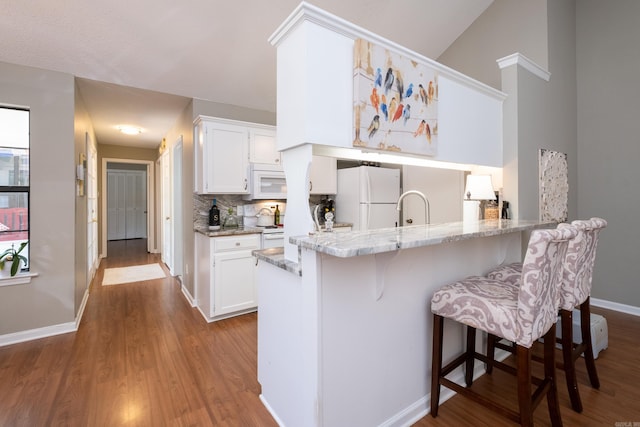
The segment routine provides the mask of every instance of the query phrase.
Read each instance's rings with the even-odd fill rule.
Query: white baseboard
[[[55,325],[49,326],[2,335],[0,337],[0,347],[19,343],[52,336],[73,332],[77,330],[76,321]]]
[[[190,293],[187,288],[183,285],[181,285],[181,289],[182,293],[183,294],[190,305],[192,307],[196,307],[197,303],[197,302]]]
[[[8,334],[0,335],[0,347],[19,343],[53,336],[77,331],[81,321],[89,296],[89,290],[87,289],[84,295],[76,317],[75,321],[28,330]]]
[[[633,315],[640,316],[640,307],[638,307],[609,301],[595,298],[590,298],[590,305],[612,310],[615,311]]]
[[[88,301],[89,295],[89,289],[86,289],[84,294],[83,299],[79,308],[75,323],[76,327],[75,330],[77,330],[80,324],[84,311],[85,308]]]
[[[259,397],[265,407],[279,426],[281,427],[285,427],[285,425],[282,421],[273,410],[269,403],[267,401],[263,394],[260,394]]]

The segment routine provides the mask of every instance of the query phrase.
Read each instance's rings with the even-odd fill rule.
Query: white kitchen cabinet
[[[309,188],[310,194],[320,195],[337,194],[337,159],[331,157],[319,156],[313,155],[309,175],[310,179]]]
[[[209,237],[200,233],[196,233],[195,251],[196,255],[196,287],[196,298],[198,309],[207,321],[210,322],[257,310],[256,269],[256,264],[251,252],[260,248],[260,234],[237,235],[220,237]]]
[[[249,128],[249,159],[250,163],[266,164],[281,167],[281,155],[277,148],[276,130],[274,126],[253,126]]]
[[[249,136],[249,129],[240,122],[201,116],[195,122],[194,134],[195,146],[194,187],[197,194],[249,194],[249,169],[248,164]]]

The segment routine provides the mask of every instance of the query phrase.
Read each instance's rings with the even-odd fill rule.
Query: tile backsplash
[[[261,209],[266,207],[273,212],[277,203],[281,216],[281,222],[284,223],[284,217],[286,209],[286,202],[282,200],[258,200],[248,201],[243,199],[241,195],[204,195],[194,194],[194,205],[193,220],[195,228],[208,227],[208,214],[214,198],[220,212],[222,224],[228,213],[228,209],[231,208],[234,215],[238,215],[239,223],[242,226],[255,226],[257,221],[257,214]]]

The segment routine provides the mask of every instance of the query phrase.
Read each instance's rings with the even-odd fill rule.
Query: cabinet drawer
[[[214,252],[247,249],[258,249],[260,246],[260,234],[251,234],[249,235],[242,235],[226,237],[219,237],[214,239]]]

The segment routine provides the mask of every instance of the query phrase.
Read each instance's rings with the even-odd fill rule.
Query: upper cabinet
[[[249,128],[249,159],[250,163],[266,164],[281,167],[281,158],[280,153],[277,149],[276,130],[274,126],[262,126],[258,127],[254,126]]]
[[[250,177],[249,162],[275,165],[280,167],[280,154],[276,148],[276,132],[274,126],[264,125],[209,117],[201,116],[195,120],[194,135],[194,187],[196,193],[205,194],[249,194]]]
[[[331,157],[319,156],[313,155],[309,175],[309,190],[310,194],[322,195],[337,194],[337,159]]]
[[[239,194],[246,194],[249,190],[248,145],[249,145],[247,128],[233,121],[204,117],[200,116],[195,123],[195,189],[196,193]]]

